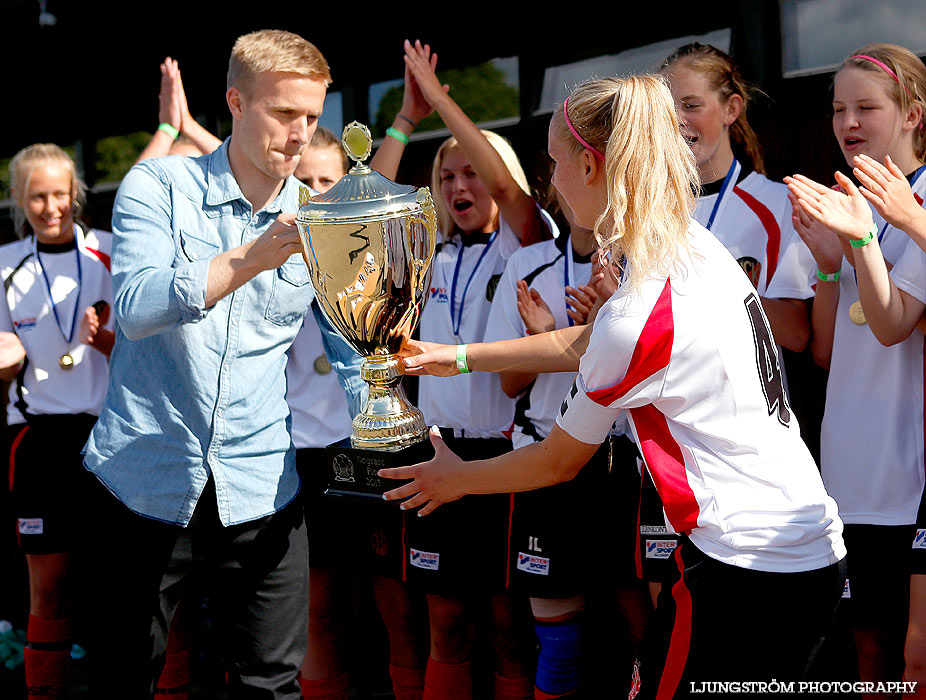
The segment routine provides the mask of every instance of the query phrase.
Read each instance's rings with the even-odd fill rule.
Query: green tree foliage
[[[519,115],[519,89],[506,84],[503,72],[489,62],[477,66],[443,71],[438,71],[438,76],[442,84],[450,84],[450,95],[472,120],[477,123]],[[385,92],[380,103],[374,127],[374,137],[384,137],[387,128],[392,124],[402,104],[403,86],[398,86]],[[436,113],[422,121],[416,130],[422,132],[446,127]]]
[[[113,136],[100,139],[96,144],[96,159],[95,166],[97,183],[110,182],[118,182],[125,176],[151,138],[152,134],[142,131],[119,136]]]

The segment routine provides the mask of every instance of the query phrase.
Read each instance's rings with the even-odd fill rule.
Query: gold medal
[[[73,368],[75,363],[73,357],[68,353],[66,353],[60,357],[58,362],[59,366],[62,370],[68,371]]]
[[[860,301],[857,300],[849,306],[848,314],[852,322],[858,325],[865,325],[867,321]]]
[[[324,354],[315,359],[313,365],[316,372],[321,375],[326,375],[332,371],[332,367],[326,355]]]

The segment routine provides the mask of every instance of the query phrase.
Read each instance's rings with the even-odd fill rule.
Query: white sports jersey
[[[326,356],[320,331],[313,312],[310,309],[289,351],[286,369],[287,383],[287,397],[292,419],[291,433],[295,448],[322,448],[349,436],[352,425],[345,394]]]
[[[859,299],[854,269],[844,258],[839,281],[839,296],[821,437],[821,469],[827,489],[837,502],[842,520],[854,524],[901,525],[914,523],[924,485],[924,361],[924,335],[917,329],[904,341],[889,348],[881,345],[867,325],[856,325],[849,317],[849,306]],[[874,212],[884,259],[893,266],[891,274],[898,288],[926,302],[926,255],[905,233],[887,224]],[[914,182],[914,190],[921,198],[926,190],[926,175]]]
[[[567,395],[557,423],[574,438],[589,444],[599,444],[620,411],[625,409],[674,531],[686,533],[697,547],[711,557],[738,567],[777,572],[806,571],[830,565],[846,555],[836,503],[826,494],[818,471],[803,441],[783,390],[774,344],[754,288],[722,244],[699,224],[693,222],[689,233],[694,255],[670,276],[640,282],[637,290],[618,291],[599,313],[575,386]]]
[[[773,182],[759,173],[751,172],[733,186],[729,187],[718,207],[711,230],[743,267],[751,269],[751,278],[760,296],[774,298],[788,298],[805,299],[814,295],[808,276],[817,269],[813,258],[794,230],[791,220],[792,209],[787,196],[788,190],[784,184]],[[698,198],[694,218],[703,225],[707,224],[720,195],[714,193]]]
[[[17,378],[10,387],[7,421],[10,425],[26,421],[16,405],[23,401],[27,412],[34,415],[85,413],[98,415],[106,392],[108,379],[108,360],[104,354],[79,341],[79,324],[84,310],[98,301],[105,301],[110,307],[110,318],[105,327],[111,329],[113,297],[110,264],[112,233],[90,229],[85,233],[75,225],[75,248],[59,252],[41,252],[32,236],[0,247],[0,272],[5,288],[5,303],[0,311],[0,331],[15,332],[25,348],[27,359],[21,385]],[[75,365],[69,370],[60,369],[59,360],[66,352],[72,356]],[[80,266],[80,284],[78,288],[78,253]]]
[[[501,220],[499,229],[491,243],[464,244],[472,240],[471,234],[462,240],[457,236],[444,243],[434,259],[429,298],[422,315],[420,336],[422,340],[450,344],[483,342],[492,300],[508,259],[520,246],[520,240],[507,222]],[[474,373],[446,378],[420,377],[418,405],[429,425],[453,428],[457,437],[491,438],[500,437],[512,428],[515,402],[504,394],[497,377],[489,373]],[[541,212],[550,231],[555,231],[555,225],[546,213]]]
[[[512,255],[498,286],[489,316],[485,337],[486,342],[523,337],[527,332],[517,307],[517,281],[526,280],[529,287],[538,291],[554,315],[556,328],[564,328],[570,324],[566,311],[564,286],[575,286],[588,283],[592,267],[591,260],[574,259],[570,235],[561,235],[556,239],[521,248]],[[517,448],[543,438],[550,432],[564,395],[572,385],[575,372],[539,373],[528,394],[518,400],[518,408],[512,438],[513,446]],[[567,262],[572,264],[567,276]]]

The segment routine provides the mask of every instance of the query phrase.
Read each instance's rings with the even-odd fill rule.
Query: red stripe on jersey
[[[30,427],[26,424],[14,439],[11,445],[9,457],[9,487],[11,493],[14,486],[15,464],[15,456],[18,448],[25,434]]]
[[[922,206],[924,202],[923,198],[919,195],[919,194],[915,193],[914,194],[915,199],[920,206]]]
[[[111,272],[111,260],[110,256],[98,250],[87,247],[84,249],[99,259],[103,263],[107,270]]]
[[[766,254],[766,264],[767,268],[766,279],[766,289],[770,283],[776,270],[778,261],[781,239],[780,227],[775,217],[767,207],[754,197],[740,188],[735,186],[733,190],[757,216],[765,229],[768,236]]]
[[[675,557],[679,572],[679,580],[672,586],[672,594],[675,604],[675,616],[665,663],[656,695],[656,700],[670,700],[674,698],[683,674],[687,661],[690,645],[692,622],[692,604],[690,592],[685,585],[683,576],[684,566],[681,557],[682,545],[675,549]]]
[[[699,506],[687,479],[687,474],[682,450],[671,434],[665,417],[653,404],[630,409],[630,411],[646,464],[663,504],[667,518],[675,531],[687,534],[698,525]]]
[[[615,386],[590,392],[586,395],[594,401],[604,406],[608,406],[641,382],[669,365],[674,337],[674,324],[671,300],[671,277],[666,283],[642,330],[631,357],[628,368],[623,379]]]

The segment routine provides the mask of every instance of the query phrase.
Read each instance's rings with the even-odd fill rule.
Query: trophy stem
[[[364,357],[361,368],[361,377],[369,384],[369,395],[362,411],[354,418],[351,439],[352,447],[360,449],[374,449],[388,451],[397,451],[426,439],[427,427],[422,413],[408,401],[401,383],[401,375],[398,369],[399,358],[391,354],[376,355]]]

